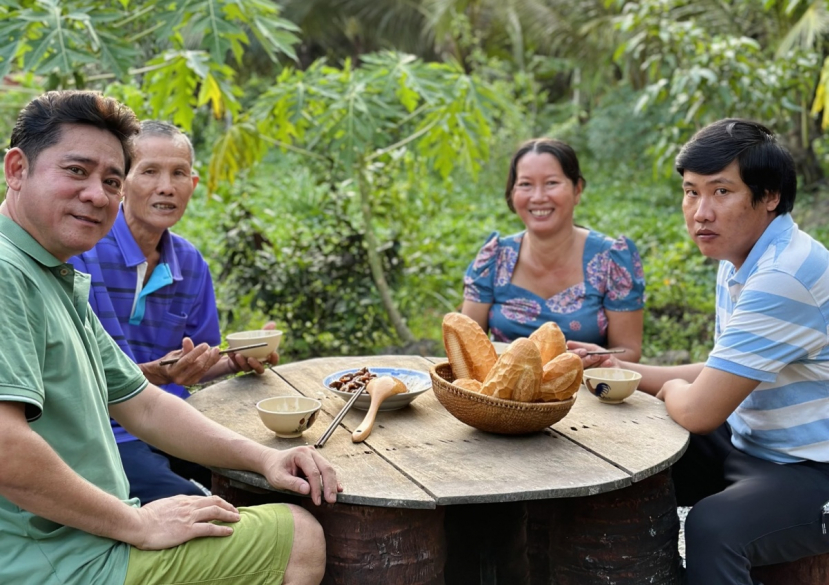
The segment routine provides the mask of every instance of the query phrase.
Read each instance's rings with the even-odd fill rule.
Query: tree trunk
[[[413,344],[416,340],[397,308],[392,297],[391,290],[386,280],[381,258],[378,252],[379,245],[373,229],[371,210],[370,197],[364,175],[359,171],[358,179],[362,217],[364,226],[368,257],[371,273],[376,287],[380,295],[383,306],[400,340],[406,344]]]

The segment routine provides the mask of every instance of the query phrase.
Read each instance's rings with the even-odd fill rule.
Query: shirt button
[[[62,276],[66,276],[69,274],[69,270],[65,268],[64,268],[60,270],[60,275]]]

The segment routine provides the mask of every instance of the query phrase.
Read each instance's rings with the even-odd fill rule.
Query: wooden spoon
[[[352,441],[356,443],[364,440],[370,435],[375,418],[381,404],[388,397],[394,395],[407,392],[407,388],[405,384],[399,380],[390,376],[381,376],[376,378],[371,379],[366,386],[365,390],[371,397],[370,406],[363,421],[352,434]]]

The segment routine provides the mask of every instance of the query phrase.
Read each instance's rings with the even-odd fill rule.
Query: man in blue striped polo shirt
[[[725,119],[701,129],[678,154],[675,167],[683,179],[683,211],[689,233],[704,255],[720,261],[717,281],[715,346],[706,363],[668,367],[648,366],[611,359],[584,357],[585,365],[618,366],[643,373],[640,389],[664,399],[669,416],[692,433],[689,449],[672,470],[679,505],[694,506],[686,521],[686,580],[691,585],[752,585],[751,567],[792,561],[807,556],[829,552],[829,538],[823,525],[823,506],[829,499],[829,251],[797,227],[790,214],[797,193],[794,160],[765,126],[745,120]]]
[[[235,355],[219,356],[217,346],[221,340],[212,280],[206,261],[194,246],[169,230],[182,218],[199,179],[192,172],[194,153],[189,139],[173,125],[146,120],[133,144],[135,155],[133,166],[124,183],[124,200],[111,231],[89,251],[69,259],[76,269],[91,275],[90,305],[106,330],[130,358],[137,364],[150,382],[181,398],[190,396],[186,386],[245,370],[264,371],[261,362]],[[113,420],[112,426],[130,486],[130,495],[145,503],[176,495],[204,495],[202,485],[209,485],[210,474],[207,469],[175,459],[132,436]],[[182,358],[174,365],[160,366],[160,360],[174,357]]]

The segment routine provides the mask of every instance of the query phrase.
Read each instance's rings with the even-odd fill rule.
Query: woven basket
[[[534,403],[521,402],[500,399],[463,389],[451,383],[455,379],[449,362],[432,365],[430,371],[433,391],[438,400],[451,414],[464,423],[480,430],[494,433],[516,435],[540,431],[562,419],[568,413],[575,401],[576,395],[565,401]]]

